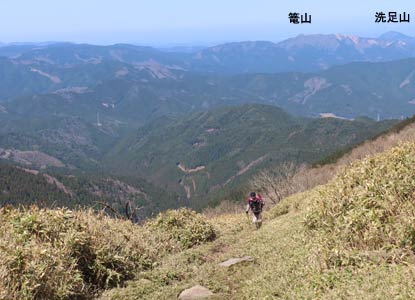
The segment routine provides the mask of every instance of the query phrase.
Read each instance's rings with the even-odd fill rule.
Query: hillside
[[[415,295],[412,288],[415,278],[412,268],[414,263],[413,246],[413,174],[414,144],[410,143],[381,155],[358,162],[344,172],[330,184],[286,199],[266,214],[265,226],[258,231],[254,231],[242,214],[236,215],[227,215],[213,219],[220,233],[216,242],[176,255],[167,257],[159,268],[142,274],[125,288],[110,291],[99,299],[174,299],[185,289],[199,284],[208,288],[215,294],[208,299],[383,299],[388,298],[413,299]],[[255,261],[243,263],[227,268],[218,265],[231,257],[242,257],[250,255]],[[168,283],[160,279],[164,276],[171,278]]]
[[[239,75],[231,77],[226,85],[238,88],[255,98],[261,99],[269,104],[275,104],[289,112],[297,115],[318,116],[324,113],[331,113],[340,117],[353,118],[363,115],[375,118],[397,118],[413,116],[415,107],[412,102],[414,94],[413,73],[415,60],[411,59],[388,62],[376,63],[358,62],[334,67],[318,73],[306,74],[291,73],[285,74],[273,74]]]
[[[36,171],[27,169],[20,168],[2,163],[0,165],[0,206],[3,207],[9,205],[30,205],[36,203],[40,205],[51,206],[54,204],[59,205],[67,205],[72,202],[70,192],[62,187],[60,188],[49,178],[42,176],[37,176]]]
[[[352,146],[378,134],[393,125],[395,121],[385,121],[378,123],[369,119],[351,121],[332,118],[320,119],[310,119],[295,117],[276,107],[263,105],[245,105],[234,107],[228,107],[202,113],[196,113],[184,118],[172,119],[160,119],[142,128],[119,143],[105,160],[108,164],[108,168],[119,174],[138,174],[149,179],[153,183],[185,196],[188,201],[184,203],[194,208],[203,208],[211,200],[226,197],[231,190],[245,184],[248,178],[253,176],[260,169],[276,167],[288,161],[298,164],[315,162],[340,149]]]
[[[26,118],[7,115],[0,119],[0,152],[13,152],[16,154],[8,157],[9,161],[20,162],[18,157],[23,156],[27,157],[23,164],[27,166],[37,168],[56,167],[60,168],[64,167],[69,169],[80,168],[87,170],[97,167],[99,159],[105,154],[106,150],[117,142],[119,137],[126,128],[122,126],[118,126],[114,129],[109,126],[98,128],[97,126],[86,121],[80,117],[73,116],[67,117],[62,117],[54,115],[42,117],[36,117]],[[5,155],[0,154],[0,157],[5,158]]]
[[[44,1],[3,1],[0,10],[2,29],[0,36],[0,300],[415,300],[415,30],[415,8],[411,10],[409,0],[391,6],[379,1],[376,7],[360,1],[332,2],[302,0],[290,3],[275,1],[96,1]]]
[[[96,238],[94,245],[99,249],[108,236],[104,232],[111,232],[111,243],[106,253],[116,253],[125,259],[104,268],[99,268],[100,260],[88,260],[94,271],[90,276],[97,276],[100,269],[105,278],[113,272],[115,266],[120,277],[111,277],[103,287],[109,289],[116,283],[112,279],[134,279],[127,282],[126,286],[107,290],[97,299],[176,299],[182,291],[196,285],[201,285],[209,289],[213,295],[209,299],[381,299],[389,298],[413,299],[415,295],[412,288],[415,278],[413,271],[414,256],[413,251],[413,200],[414,186],[413,177],[414,143],[407,143],[384,153],[355,163],[343,172],[329,184],[304,193],[289,197],[266,213],[263,227],[257,232],[243,214],[222,215],[207,220],[192,214],[181,220],[186,211],[170,212],[159,217],[132,235],[136,231],[120,221],[115,221],[101,217],[97,219],[89,215],[89,225],[84,229]],[[51,217],[56,222],[61,222],[60,211],[45,213],[34,210],[21,213],[2,210],[3,217],[1,225],[9,234],[22,235],[20,228],[34,228],[25,238],[39,246],[38,251],[49,247],[42,235],[35,236],[41,227],[46,234],[53,234],[50,228],[32,224],[47,224]],[[40,291],[37,298],[28,293],[27,299],[39,299],[48,292],[49,299],[67,299],[71,289],[79,287],[80,281],[75,281],[55,268],[47,267],[48,274],[54,274],[56,279],[61,278],[62,295],[57,295],[57,280],[49,280],[50,285],[36,285],[35,278],[25,285],[28,292]],[[177,224],[160,239],[160,244],[153,244],[153,239],[146,239],[147,229],[160,229],[167,224]],[[20,294],[18,276],[13,278],[7,290],[10,299],[16,299]],[[77,213],[74,219],[71,212],[66,212],[70,217],[64,228],[66,233],[73,224],[86,222],[83,213]],[[226,268],[218,264],[228,259],[249,256],[253,259]],[[35,275],[46,256],[39,256],[32,265]],[[53,261],[60,262],[63,251],[54,251]],[[25,213],[36,217],[34,223],[26,222]],[[196,243],[182,243],[196,236],[201,237]],[[10,257],[2,253],[1,259],[11,263]],[[146,253],[150,253],[145,260],[135,260]],[[131,239],[122,247],[116,247],[126,239]],[[30,249],[25,247],[25,255],[31,255]],[[157,238],[162,231],[152,231]],[[142,264],[149,260],[153,262],[151,266]],[[186,235],[186,240],[175,239]],[[111,255],[98,258],[110,259]],[[15,230],[11,230],[10,224],[14,224]],[[10,264],[2,264],[6,269]],[[29,272],[24,267],[21,272]],[[3,234],[1,242],[6,241]],[[73,269],[74,274],[80,270]]]
[[[414,190],[413,173],[414,143],[409,143],[360,162],[355,161],[373,153],[379,153],[402,142],[414,140],[414,119],[408,119],[371,141],[367,141],[340,158],[335,164],[306,170],[309,174],[299,173],[308,184],[294,189],[300,192],[314,183],[322,184],[335,173],[340,173],[331,183],[287,198],[271,209],[271,198],[266,198],[269,209],[265,215],[264,226],[257,232],[242,213],[222,214],[232,207],[222,206],[221,215],[208,218],[184,211],[174,211],[164,214],[141,227],[90,212],[72,212],[65,210],[38,210],[34,208],[22,211],[6,208],[1,209],[0,225],[2,229],[0,237],[1,282],[0,299],[70,299],[76,296],[94,295],[96,299],[176,299],[183,290],[198,284],[207,287],[214,295],[209,299],[379,299],[390,298],[411,299],[415,297],[412,287],[415,279],[413,272],[413,227],[412,208]],[[279,115],[270,122],[280,129],[282,116],[292,126],[304,119],[290,116],[279,110]],[[227,259],[249,256],[254,259],[229,267],[218,266]],[[77,268],[76,259],[82,259],[89,267],[89,271]],[[227,118],[227,109],[222,110],[221,121],[234,120]],[[268,106],[260,115],[273,116]],[[154,124],[159,126],[172,120],[163,119]],[[369,124],[374,122],[363,118],[357,122]],[[67,187],[72,188],[62,177],[57,176]],[[243,203],[238,203],[236,211],[243,210]],[[354,161],[351,167],[343,169],[350,161]],[[17,197],[23,197],[25,183],[23,189]],[[56,228],[65,234],[56,235]],[[49,280],[37,281],[44,276]],[[323,119],[312,122],[327,122]],[[16,261],[21,262],[16,270]],[[115,184],[114,191],[120,192]],[[34,175],[25,171],[24,175]],[[41,177],[37,182],[45,182]]]

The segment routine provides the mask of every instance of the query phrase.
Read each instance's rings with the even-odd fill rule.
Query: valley
[[[256,173],[290,162],[300,165],[310,165],[354,146],[385,131],[401,119],[415,114],[415,86],[413,79],[415,42],[411,37],[390,33],[374,39],[335,35],[300,36],[275,44],[268,42],[245,42],[225,44],[192,52],[168,52],[149,47],[120,44],[109,46],[61,43],[32,46],[0,46],[0,64],[3,71],[0,75],[0,160],[71,182],[78,178],[83,182],[108,180],[120,181],[139,190],[150,190],[149,194],[132,193],[128,198],[151,207],[145,214],[150,214],[172,207],[188,206],[198,210],[219,203],[222,199],[236,200]],[[93,201],[77,196],[71,205],[89,205],[100,195],[113,197],[114,193],[92,192]],[[78,184],[82,194],[91,195],[90,183]],[[328,61],[317,65],[306,61],[320,61],[318,57]],[[281,63],[288,50],[290,63]],[[120,208],[120,202],[105,198]],[[309,57],[310,49],[314,49],[314,57]],[[161,194],[152,195],[157,188]]]

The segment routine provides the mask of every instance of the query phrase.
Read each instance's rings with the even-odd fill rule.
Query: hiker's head
[[[256,197],[256,193],[255,192],[251,192],[250,194],[251,198],[255,198]]]

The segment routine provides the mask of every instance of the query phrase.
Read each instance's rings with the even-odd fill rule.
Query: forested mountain
[[[110,125],[127,123],[136,126],[140,126],[153,119],[165,115],[183,115],[190,112],[206,110],[226,105],[237,105],[247,103],[259,103],[276,105],[291,113],[298,115],[317,117],[325,112],[352,119],[363,114],[373,118],[398,118],[410,116],[415,113],[415,87],[414,83],[415,57],[403,60],[374,63],[365,62],[353,63],[335,67],[316,73],[241,74],[237,75],[202,74],[176,70],[156,70],[147,68],[139,70],[133,67],[115,62],[102,63],[95,67],[85,64],[72,74],[70,69],[65,70],[70,76],[58,83],[53,83],[50,78],[29,71],[23,74],[22,81],[13,87],[13,78],[2,80],[4,97],[14,94],[29,94],[13,97],[0,103],[0,118],[16,115],[24,118],[49,116],[80,117],[91,123],[97,122],[97,113],[99,113],[103,124]],[[50,92],[37,94],[41,88]],[[6,77],[13,73],[8,72]]]
[[[67,205],[71,203],[71,198],[68,192],[61,189],[50,180],[42,175],[38,175],[38,171],[16,167],[5,163],[0,163],[0,206],[11,205],[28,205],[36,203],[40,205],[51,206],[55,204],[59,206],[63,205]]]
[[[351,118],[364,115],[374,118],[398,118],[412,116],[415,112],[415,86],[414,82],[415,68],[415,58],[379,63],[358,62],[335,67],[315,74],[311,73],[255,74],[238,75],[230,78],[231,83],[226,84],[235,88],[240,87],[245,94],[251,95],[252,99],[260,99],[266,103],[275,104],[294,114],[310,116],[317,116],[323,113],[332,113],[339,116]]]
[[[147,213],[170,207],[185,205],[200,209],[242,185],[259,170],[274,167],[288,161],[298,164],[316,162],[335,152],[352,146],[378,134],[393,125],[396,121],[375,122],[369,119],[345,120],[333,118],[313,119],[293,116],[276,107],[264,105],[243,105],[190,114],[183,117],[161,117],[134,131],[106,132],[104,126],[95,126],[78,118],[29,119],[25,122],[8,120],[3,123],[1,137],[0,158],[17,164],[25,169],[36,170],[55,176],[68,189],[81,191],[72,193],[77,201],[70,199],[71,205],[78,204],[90,205],[101,194],[108,202],[119,205],[129,197],[119,198],[120,186],[133,186],[125,190],[147,190],[145,198],[134,198],[136,202],[148,206]],[[99,190],[104,191],[106,185],[113,193],[100,192],[96,194],[91,186],[100,186]],[[14,180],[16,191],[20,185],[19,180]],[[66,202],[67,195],[57,202]]]
[[[78,208],[93,207],[97,209],[105,209],[107,204],[124,216],[126,203],[131,202],[131,207],[137,209],[137,217],[142,219],[158,212],[171,208],[177,208],[184,205],[176,194],[167,192],[163,188],[155,186],[144,179],[135,176],[125,177],[115,177],[108,174],[104,175],[95,174],[83,175],[78,172],[76,176],[40,171],[26,167],[15,166],[4,162],[0,162],[0,206],[12,205],[17,206],[21,205],[26,206],[34,204],[44,207],[61,207]],[[108,209],[109,214],[113,212]]]
[[[177,193],[185,194],[190,201],[189,205],[199,207],[205,205],[206,199],[222,196],[239,185],[245,183],[247,178],[251,177],[260,169],[275,167],[288,161],[298,164],[315,162],[340,149],[352,146],[389,128],[395,121],[376,122],[369,119],[359,119],[354,121],[331,118],[313,119],[294,117],[275,107],[263,105],[242,105],[244,106],[220,108],[212,111],[192,114],[184,118],[158,119],[145,126],[119,143],[106,158],[109,170],[121,174],[140,174],[155,183]]]
[[[112,131],[106,127],[101,128],[79,117],[65,117],[49,116],[51,117],[11,118],[5,118],[0,120],[0,157],[7,157],[12,161],[18,162],[27,161],[32,165],[39,168],[52,167],[81,168],[85,170],[98,167],[98,162],[110,147],[115,144],[122,134],[123,130],[121,128],[118,132]]]

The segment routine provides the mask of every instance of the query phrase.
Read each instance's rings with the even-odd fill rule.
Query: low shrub
[[[269,217],[272,219],[280,216],[289,213],[291,207],[289,202],[287,201],[283,201],[274,206],[269,212]]]
[[[132,279],[137,272],[152,268],[155,262],[168,252],[178,248],[177,241],[184,249],[214,238],[213,228],[201,216],[191,211],[183,210],[167,212],[145,226],[139,226],[124,220],[117,220],[102,214],[97,214],[92,211],[71,211],[67,209],[42,209],[32,207],[27,209],[0,208],[0,299],[14,300],[45,299],[54,300],[91,298],[99,290],[121,285],[125,280]]]
[[[33,208],[26,211],[20,211],[13,209],[0,209],[0,299],[62,299],[85,292],[86,286],[79,270],[77,257],[82,248],[88,243],[88,239],[82,230],[76,225],[75,218],[72,212],[63,210],[49,211]]]
[[[214,239],[216,235],[213,226],[207,221],[205,217],[191,210],[184,208],[177,210],[170,210],[159,214],[155,219],[150,221],[146,225],[150,230],[152,232],[162,240],[166,242],[176,249],[185,249]]]

